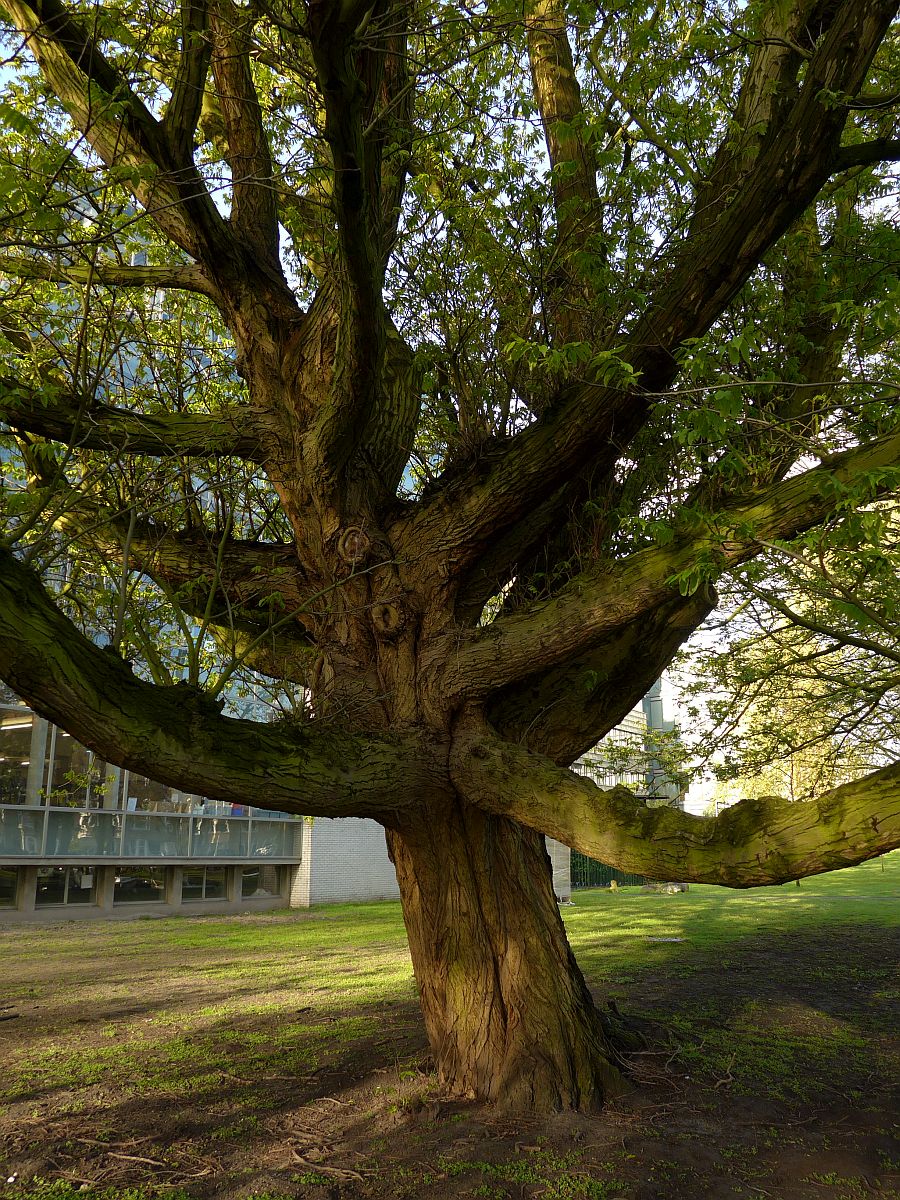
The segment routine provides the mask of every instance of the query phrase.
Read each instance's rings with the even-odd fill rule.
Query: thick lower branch
[[[262,455],[259,439],[252,429],[252,418],[245,412],[223,415],[161,413],[151,414],[95,403],[82,396],[56,394],[52,400],[11,378],[0,379],[0,419],[17,431],[31,433],[80,448],[153,457],[193,456],[212,457],[233,456],[260,463]]]
[[[34,574],[4,548],[0,552],[0,676],[39,713],[58,724],[107,760],[143,773],[169,785],[222,800],[311,815],[390,817],[417,804],[436,784],[428,747],[348,734],[318,725],[276,725],[226,718],[209,698],[187,684],[161,688],[139,679],[117,654],[97,648],[59,611]]]
[[[607,791],[543,758],[496,737],[484,725],[474,722],[459,729],[451,753],[451,774],[456,790],[489,812],[511,817],[617,869],[656,878],[745,888],[778,883],[855,864],[900,846],[900,765],[891,766],[805,802],[791,802],[771,797],[745,800],[712,818],[695,817],[668,806],[650,808],[622,787]]]

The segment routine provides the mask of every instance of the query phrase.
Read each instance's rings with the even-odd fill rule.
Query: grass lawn
[[[598,1000],[647,1019],[654,1041],[631,1065],[636,1090],[595,1118],[569,1115],[510,1122],[479,1106],[445,1103],[431,1077],[398,904],[336,905],[290,913],[0,927],[0,1200],[151,1200],[159,1195],[222,1200],[405,1196],[633,1200],[673,1197],[900,1198],[900,1148],[894,1080],[898,1078],[897,950],[900,939],[900,852],[861,866],[793,884],[739,893],[701,885],[672,896],[630,890],[579,892],[564,914],[572,945]]]

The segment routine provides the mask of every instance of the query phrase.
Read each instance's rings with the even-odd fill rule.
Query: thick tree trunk
[[[543,836],[504,818],[493,817],[453,797],[437,822],[424,821],[387,834],[394,860],[427,1031],[441,1084],[455,1097],[486,1099],[508,1109],[592,1109],[628,1085],[613,1061],[615,1053],[605,1019],[597,1011],[567,941],[552,887],[552,874]]]

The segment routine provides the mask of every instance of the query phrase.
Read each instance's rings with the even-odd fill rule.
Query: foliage
[[[778,794],[800,799],[897,760],[900,749],[900,621],[898,513],[894,505],[878,504],[858,509],[796,541],[772,546],[767,560],[743,568],[723,590],[722,615],[711,620],[696,644],[681,655],[679,674],[695,719],[692,751],[712,761],[717,777],[739,783],[718,796],[721,801],[746,795]]]

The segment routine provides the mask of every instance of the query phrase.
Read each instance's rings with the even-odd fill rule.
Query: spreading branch
[[[475,698],[484,697],[537,671],[562,664],[666,603],[678,587],[694,590],[703,582],[710,582],[727,569],[758,553],[761,542],[792,537],[828,517],[843,501],[847,489],[864,476],[900,465],[900,434],[896,433],[871,443],[824,459],[819,466],[776,485],[751,500],[700,520],[700,530],[678,536],[669,544],[638,551],[613,566],[577,575],[554,597],[501,617],[470,635],[451,657],[441,684],[446,694]],[[887,483],[879,485],[882,491],[897,487],[888,470]],[[694,583],[686,585],[687,572],[696,571]]]
[[[491,812],[515,819],[617,869],[657,879],[715,884],[743,888],[772,884],[850,866],[900,846],[900,766],[892,766],[828,792],[811,801],[791,803],[777,798],[747,799],[712,818],[695,817],[669,806],[649,807],[622,787],[606,790],[518,746],[501,740],[475,722],[459,729],[451,754],[451,773],[456,784],[473,803]]]
[[[552,670],[518,681],[492,699],[487,712],[492,726],[503,736],[566,767],[595,745],[639,703],[686,640],[715,607],[716,595],[708,585],[689,597],[678,596],[614,634],[589,653]]]
[[[810,60],[804,64],[801,80],[780,124],[760,146],[740,187],[718,187],[716,204],[704,203],[704,220],[695,222],[691,233],[662,260],[656,289],[648,306],[623,339],[617,357],[630,368],[621,381],[602,382],[611,365],[606,359],[580,382],[564,386],[546,417],[517,435],[510,444],[486,450],[473,470],[454,476],[396,530],[396,542],[441,556],[454,552],[454,570],[460,577],[497,537],[590,463],[596,472],[612,472],[618,458],[647,419],[651,396],[668,390],[679,371],[678,350],[684,341],[705,334],[765,255],[813,199],[832,173],[849,110],[829,103],[833,92],[855,96],[898,8],[896,0],[842,0]],[[778,84],[784,64],[778,57],[771,62],[771,84]],[[764,91],[764,80],[753,86]]]
[[[166,289],[182,290],[202,294],[217,300],[219,291],[201,269],[191,265],[158,266],[154,265],[126,265],[96,261],[89,264],[73,264],[52,263],[41,259],[19,256],[0,256],[0,273],[22,279],[33,279],[84,285],[101,285],[113,288]]]
[[[253,248],[273,274],[281,275],[278,251],[278,218],[272,159],[259,100],[250,69],[251,17],[247,10],[241,10],[229,0],[216,0],[212,10],[212,68],[225,129],[227,159],[232,178],[232,207],[231,224],[245,244]]]
[[[900,139],[877,139],[872,141],[842,147],[838,150],[834,163],[834,172],[838,173],[856,167],[873,165],[883,162],[900,162]]]
[[[0,378],[0,419],[14,430],[41,436],[72,446],[116,453],[161,457],[186,456],[209,457],[234,456],[257,463],[262,459],[259,437],[253,431],[252,417],[244,411],[218,415],[165,413],[151,414],[103,405],[73,393],[62,393],[54,387],[51,398],[13,379]]]
[[[217,799],[309,815],[374,817],[389,821],[404,810],[416,806],[435,784],[427,747],[347,734],[311,723],[307,728],[285,727],[223,717],[214,701],[185,684],[165,688],[142,681],[117,654],[96,647],[59,611],[34,574],[7,551],[0,548],[0,674],[37,713],[61,725],[105,759],[169,784]]]

